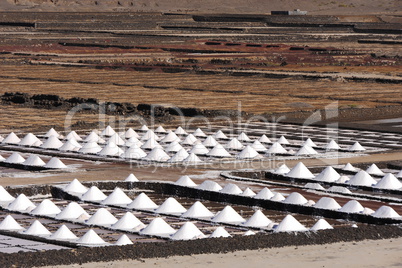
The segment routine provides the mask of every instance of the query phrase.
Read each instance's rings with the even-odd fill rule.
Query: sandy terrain
[[[51,266],[60,268],[69,267],[92,268],[101,268],[112,267],[116,268],[125,267],[203,267],[218,267],[222,268],[231,267],[258,267],[262,265],[272,267],[296,267],[300,266],[317,267],[400,267],[402,264],[400,253],[402,249],[402,238],[397,239],[377,240],[368,240],[359,242],[339,243],[324,245],[320,245],[297,247],[291,247],[264,249],[251,251],[240,251],[224,254],[216,254],[185,256],[177,256],[163,259],[158,258],[154,259],[117,261],[113,262],[97,263],[80,264],[64,266]]]

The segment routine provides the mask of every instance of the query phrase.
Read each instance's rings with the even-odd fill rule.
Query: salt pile
[[[137,182],[139,181],[134,174],[131,173],[128,177],[125,177],[127,178],[123,181],[130,182]]]
[[[31,155],[21,164],[28,166],[45,166],[45,162],[43,162],[43,161],[39,156],[35,155]]]
[[[178,162],[180,162],[186,159],[189,155],[186,150],[182,148],[180,151],[179,151],[169,159],[169,162],[173,163]]]
[[[40,141],[34,134],[30,133],[28,133],[18,144],[22,146],[33,146],[36,142]]]
[[[257,140],[253,142],[251,146],[254,149],[258,152],[263,152],[267,151],[267,149],[263,144],[262,145],[260,141]]]
[[[156,141],[157,140],[159,140],[159,138],[152,130],[148,130],[141,138],[141,140],[146,141],[152,139]]]
[[[193,133],[194,136],[197,137],[206,137],[206,134],[199,128],[197,128]]]
[[[339,210],[339,211],[347,213],[361,213],[364,209],[364,208],[358,201],[354,200],[350,200],[340,209]]]
[[[346,184],[344,183],[346,183],[351,179],[347,176],[344,175],[342,176],[335,182],[340,183]]]
[[[170,158],[168,154],[161,148],[157,147],[156,147],[152,149],[152,151],[143,159],[150,161],[162,162],[166,162]]]
[[[128,205],[126,206],[129,208],[143,210],[152,210],[158,208],[158,204],[157,206],[145,193],[141,193]]]
[[[375,211],[372,215],[373,217],[382,218],[400,218],[400,215],[392,208],[388,206],[381,206],[380,208]]]
[[[142,125],[140,129],[138,130],[143,131],[144,131],[144,132],[149,130],[150,129],[146,126],[148,125]]]
[[[152,235],[167,236],[172,234],[176,232],[174,229],[161,218],[154,218],[149,224],[149,225],[140,231],[140,234],[145,235]]]
[[[68,135],[67,133],[66,140],[70,140],[72,138],[77,141],[82,141],[82,139],[75,131],[71,131]]]
[[[250,141],[251,139],[243,132],[236,138],[240,141]]]
[[[290,144],[288,140],[283,136],[281,136],[277,141],[277,143],[282,144]]]
[[[53,128],[49,129],[48,132],[43,136],[46,137],[52,137],[50,136],[60,137],[60,134]]]
[[[188,133],[180,126],[178,127],[177,128],[174,132],[178,135],[187,135]]]
[[[28,229],[24,231],[24,234],[32,235],[37,236],[46,236],[51,235],[51,232],[46,229],[38,220],[35,220]]]
[[[48,199],[44,199],[37,207],[30,212],[30,213],[34,215],[49,216],[55,216],[55,215],[60,213],[61,211],[52,201]]]
[[[306,155],[304,156],[310,155],[314,155],[319,153],[311,147],[307,145],[305,145],[299,149],[295,154],[295,155],[300,156]]]
[[[245,236],[255,235],[255,232],[254,232],[250,230],[247,231],[242,235]]]
[[[41,146],[41,148],[48,149],[58,149],[63,146],[63,143],[55,136],[50,136]]]
[[[105,143],[105,139],[104,141],[96,132],[92,131],[84,140],[84,142],[89,143],[101,143],[101,144]]]
[[[307,140],[303,142],[302,146],[306,146],[306,145],[310,147],[317,147],[317,145],[310,139],[312,138],[308,138]]]
[[[119,156],[123,154],[125,152],[117,146],[114,142],[108,142],[107,144],[98,154],[102,156]]]
[[[229,152],[226,151],[222,145],[218,143],[217,145],[210,150],[207,154],[207,156],[214,157],[229,157],[231,156]]]
[[[97,210],[94,215],[91,216],[85,223],[89,225],[99,225],[104,226],[111,225],[115,224],[118,220],[106,209],[105,208],[101,208]]]
[[[311,231],[315,231],[329,229],[333,229],[333,227],[324,219],[319,219],[314,225],[314,226],[310,228]]]
[[[264,143],[271,143],[271,141],[264,133],[258,140],[259,142]]]
[[[301,162],[299,162],[296,166],[291,169],[290,171],[286,176],[294,178],[312,179],[315,177],[305,165]]]
[[[50,239],[59,240],[75,240],[79,238],[67,227],[67,226],[63,224],[60,228],[49,237]]]
[[[244,147],[237,138],[233,138],[233,139],[229,141],[226,145],[226,148],[233,150],[240,150]]]
[[[74,179],[74,180],[64,187],[64,191],[68,193],[84,194],[84,193],[88,191],[88,188],[83,185],[76,179]]]
[[[7,190],[6,191],[4,187],[0,185],[0,203],[7,204],[15,200],[15,198],[9,194]]]
[[[90,229],[80,238],[76,241],[78,244],[91,245],[104,245],[108,244],[100,237],[99,236],[94,230]]]
[[[192,154],[199,155],[204,155],[208,153],[209,151],[203,144],[199,143],[200,144],[195,144],[189,152],[190,154],[194,153]]]
[[[125,194],[123,190],[117,187],[116,187],[112,193],[105,199],[100,204],[107,205],[125,206],[132,202],[132,200]]]
[[[248,186],[243,192],[241,195],[242,196],[251,197],[253,197],[257,194],[253,191],[252,191]]]
[[[58,214],[57,214],[55,218],[58,219],[69,220],[76,219],[82,215],[83,214],[87,216],[89,216],[86,212],[79,204],[75,202],[71,202]]]
[[[340,175],[335,169],[330,166],[328,166],[319,174],[315,177],[315,180],[318,181],[329,182],[333,182],[337,181],[340,177]]]
[[[335,142],[337,141],[332,140],[326,145],[325,149],[328,150],[339,150],[341,149],[339,145]]]
[[[132,145],[142,146],[143,144],[142,142],[138,140],[139,139],[135,137],[131,137],[131,138],[126,141],[125,140],[124,146],[129,147],[134,146]]]
[[[195,187],[198,185],[194,183],[189,176],[185,175],[186,176],[182,176],[175,182],[175,186],[176,185],[187,187]]]
[[[240,216],[231,206],[226,206],[223,210],[216,214],[214,218],[212,218],[213,223],[214,222],[227,223],[240,223],[245,222],[245,219]]]
[[[7,209],[13,211],[20,211],[20,212],[35,208],[35,205],[24,195],[26,194],[19,194],[7,207]]]
[[[285,197],[280,193],[275,193],[270,199],[271,201],[275,201],[279,202],[285,200]]]
[[[24,162],[25,160],[19,153],[15,152],[14,152],[3,162],[13,164],[20,164]]]
[[[214,138],[217,139],[228,139],[228,137],[220,130],[219,130],[214,134]]]
[[[60,159],[56,157],[52,157],[44,167],[51,169],[63,169],[68,167],[60,160]]]
[[[10,215],[7,215],[0,224],[0,230],[13,231],[19,231],[24,230],[24,228],[18,224],[16,220]]]
[[[109,137],[117,133],[115,131],[109,124],[101,133],[102,136],[109,136]]]
[[[307,203],[308,201],[304,196],[297,192],[292,192],[284,201],[283,199],[283,203],[291,204],[295,204],[302,205]]]
[[[217,145],[218,144],[216,140],[213,138],[215,137],[209,136],[201,143],[206,147],[213,147]]]
[[[79,153],[90,154],[96,154],[102,150],[102,147],[99,146],[97,142],[87,142],[89,143],[85,143],[78,151]]]
[[[303,186],[306,188],[307,188],[315,190],[325,190],[325,188],[318,183],[308,183]]]
[[[183,141],[181,144],[186,145],[193,145],[197,140],[198,139],[191,134],[189,134]]]
[[[191,222],[185,222],[178,231],[171,236],[171,239],[174,240],[187,240],[196,239],[205,238],[205,235]]]
[[[237,195],[241,194],[243,192],[237,185],[230,183],[226,185],[225,185],[223,189],[219,191],[221,192],[221,193]]]
[[[154,132],[157,133],[166,133],[166,130],[162,127],[164,126],[159,125],[155,130]]]
[[[266,187],[264,187],[261,191],[254,196],[254,198],[259,199],[263,199],[267,200],[273,197],[275,195]]]
[[[123,136],[127,139],[129,139],[133,137],[137,138],[141,137],[131,128],[129,128],[124,134]]]
[[[213,181],[208,180],[204,180],[198,187],[197,185],[197,189],[211,191],[219,191],[223,189],[219,184]]]
[[[318,200],[316,204],[313,206],[316,208],[326,209],[333,210],[337,210],[341,208],[341,207],[337,202],[335,199],[328,197],[322,197],[322,198]]]
[[[350,185],[363,186],[371,186],[376,184],[378,182],[372,178],[366,171],[361,170],[348,181],[348,182]]]
[[[214,230],[214,232],[208,237],[211,238],[228,237],[231,237],[231,235],[224,229],[225,228],[220,226],[218,227]]]
[[[363,211],[361,213],[365,215],[372,215],[375,211],[369,208],[365,207]]]
[[[176,135],[177,134],[171,131],[169,131],[169,133],[163,137],[160,141],[162,143],[169,143],[174,142],[180,140],[180,138]]]
[[[402,184],[393,174],[389,173],[383,177],[375,186],[374,184],[374,188],[385,189],[400,189],[402,186]]]
[[[367,168],[366,172],[370,174],[371,175],[376,175],[381,176],[385,175],[383,171],[380,170],[376,164],[373,164]]]
[[[346,194],[350,194],[352,193],[348,188],[340,186],[332,186],[326,190],[329,192],[342,193]]]
[[[126,234],[123,234],[115,243],[114,245],[118,246],[129,245],[134,243],[128,238],[128,236]]]
[[[107,197],[98,187],[94,186],[92,186],[87,192],[82,195],[81,200],[93,202],[100,202],[107,198]]]
[[[354,167],[349,163],[347,163],[342,169],[342,170],[349,171],[353,171],[353,172],[358,170],[358,169]]]
[[[134,144],[127,149],[122,156],[125,158],[132,159],[141,159],[145,157],[147,155],[138,145]]]
[[[267,227],[272,221],[267,218],[262,212],[261,210],[257,210],[243,225],[245,226],[254,227]]]
[[[147,140],[141,147],[141,149],[146,149],[151,150],[155,148],[161,148],[161,145],[157,142],[155,138],[151,138]]]
[[[274,173],[279,174],[287,174],[290,170],[287,166],[286,164],[283,164],[275,170]]]
[[[359,142],[355,142],[353,145],[348,148],[348,150],[354,152],[365,151],[366,149],[362,146],[361,146]]]
[[[169,197],[166,201],[155,210],[156,213],[171,214],[181,214],[187,211],[175,198],[171,197]]]
[[[402,178],[402,170],[400,171],[399,172],[396,176],[398,178]]]
[[[241,159],[248,159],[259,158],[261,157],[257,151],[252,147],[248,145],[238,154],[237,154],[236,158]]]
[[[201,162],[201,160],[198,156],[193,153],[191,153],[187,158],[183,160],[182,164],[194,164],[200,162]]]
[[[73,152],[79,151],[80,148],[82,148],[82,146],[76,142],[71,139],[69,140],[68,140],[58,149],[61,151],[67,152],[68,151],[75,151]]]
[[[7,144],[17,144],[21,142],[21,139],[13,132],[11,132],[7,137],[2,140],[2,143]]]
[[[183,147],[176,141],[175,141],[171,143],[167,146],[166,147],[165,151],[168,152],[180,152],[178,151],[183,150]],[[188,157],[188,154],[187,155]]]
[[[266,154],[286,154],[287,152],[287,150],[278,142],[276,142],[272,144],[270,148],[268,148],[267,152],[266,150]]]
[[[144,228],[145,226],[137,217],[130,212],[126,212],[118,221],[111,226],[112,229],[127,230],[136,230]]]
[[[210,218],[214,216],[214,214],[206,207],[199,201],[196,201],[186,212],[182,214],[182,217],[193,218]]]
[[[274,232],[288,232],[303,231],[307,231],[308,229],[304,226],[291,215],[287,215],[279,224],[274,230]]]

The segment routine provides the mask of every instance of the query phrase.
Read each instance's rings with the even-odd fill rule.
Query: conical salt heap
[[[206,137],[206,134],[199,128],[197,128],[193,133],[194,136],[197,137]]]
[[[223,189],[219,184],[213,181],[207,180],[206,180],[201,183],[201,184],[197,186],[197,189],[203,190],[214,191],[219,191]]]
[[[241,132],[237,138],[239,141],[249,141],[251,140],[243,131],[242,134]]]
[[[195,144],[189,152],[190,154],[194,153],[192,154],[199,155],[204,155],[208,153],[209,151],[203,144],[199,143],[200,144]]]
[[[271,154],[284,154],[288,153],[286,149],[278,142],[273,143],[268,149],[267,148],[266,154],[270,155]]]
[[[220,226],[218,227],[214,230],[214,232],[207,238],[212,238],[227,237],[231,237],[231,235],[223,228],[225,227]]]
[[[248,145],[238,154],[237,154],[236,158],[241,159],[248,159],[261,158],[261,156],[257,151],[257,150],[252,147],[253,146]]]
[[[108,139],[107,144],[110,145],[111,143],[112,147],[114,145],[119,146],[123,146],[125,144],[125,140],[124,140],[116,133],[114,134]]]
[[[55,218],[58,219],[67,220],[71,220],[76,219],[82,215],[83,214],[87,214],[85,215],[89,216],[86,212],[79,204],[75,202],[71,202],[58,214],[57,214]]]
[[[127,139],[129,139],[133,137],[139,138],[140,136],[131,128],[130,128],[124,133],[124,137]]]
[[[138,230],[144,228],[145,226],[137,217],[130,212],[126,212],[118,221],[111,226],[112,229],[125,230]]]
[[[315,231],[329,229],[333,229],[333,227],[324,219],[319,219],[314,225],[314,226],[310,228],[310,231]]]
[[[357,152],[361,151],[365,151],[366,149],[362,146],[361,146],[359,142],[355,142],[353,145],[348,148],[348,151]]]
[[[263,199],[267,200],[273,197],[275,195],[266,187],[264,187],[261,191],[254,196],[254,198],[259,199]]]
[[[325,190],[325,188],[318,183],[308,183],[303,186],[306,188],[307,188],[315,190]]]
[[[328,182],[333,182],[337,181],[340,177],[340,174],[334,169],[330,166],[328,166],[319,174],[315,177],[316,182],[317,181]]]
[[[337,142],[335,140],[331,140],[326,146],[325,149],[328,150],[337,150],[341,149]]]
[[[243,148],[244,147],[242,143],[240,143],[240,141],[236,138],[231,139],[226,145],[226,148],[233,150],[239,150]]]
[[[41,146],[41,148],[48,149],[58,149],[63,146],[63,142],[62,142],[55,136],[50,136]]]
[[[182,148],[180,151],[179,151],[169,159],[169,162],[173,163],[180,162],[186,159],[189,155],[186,150]]]
[[[87,142],[89,143],[85,143],[78,151],[79,153],[90,154],[96,154],[102,150],[102,147],[99,146],[97,142]]]
[[[222,190],[220,190],[221,193],[237,195],[239,195],[243,192],[237,185],[230,183],[228,184],[226,184]]]
[[[30,213],[34,215],[49,216],[55,216],[55,215],[60,213],[61,211],[52,201],[48,199],[44,199],[37,207],[30,212]]]
[[[182,176],[175,182],[175,186],[176,185],[187,187],[195,187],[198,185],[194,183],[189,176],[185,175],[186,176]]]
[[[82,139],[75,131],[71,131],[65,138],[67,139],[65,140],[68,140],[72,138],[73,138],[77,141],[82,141]]]
[[[124,152],[123,150],[118,147],[115,143],[111,141],[112,142],[108,142],[104,148],[98,153],[98,155],[103,156],[119,156],[123,154]]]
[[[243,235],[244,236],[248,236],[255,235],[255,232],[254,232],[250,230],[246,231]]]
[[[18,144],[22,141],[21,140],[14,132],[11,132],[7,137],[3,139],[1,143],[8,144]]]
[[[214,218],[212,218],[213,223],[214,222],[227,223],[240,223],[245,222],[245,219],[240,216],[231,206],[226,206],[223,210],[216,214]]]
[[[180,126],[178,127],[177,128],[174,132],[176,133],[174,134],[181,135],[187,135],[188,133]]]
[[[64,191],[68,193],[83,194],[87,192],[88,190],[88,188],[83,185],[76,179],[75,179],[69,183],[69,184],[64,187]]]
[[[187,222],[183,224],[179,230],[172,235],[171,234],[171,239],[174,240],[189,240],[196,239],[205,238],[205,235],[191,222]]]
[[[206,147],[213,147],[217,145],[218,144],[214,137],[213,136],[209,136],[201,143]]]
[[[7,190],[2,186],[0,184],[0,203],[5,204],[11,203],[11,202],[15,200],[15,198],[9,194]]]
[[[131,203],[126,206],[129,208],[143,210],[152,210],[158,208],[158,204],[157,206],[145,193],[140,193]]]
[[[149,161],[164,162],[168,161],[170,158],[170,157],[162,148],[156,147],[152,149],[152,150],[144,159]]]
[[[160,124],[155,130],[154,132],[157,133],[166,133],[166,131]]]
[[[145,157],[146,157],[147,153],[142,150],[139,146],[140,145],[135,144],[133,145],[131,145],[130,148],[127,149],[122,156],[122,157],[130,159],[141,159]]]
[[[89,225],[99,225],[104,226],[111,225],[115,224],[118,220],[106,209],[105,208],[101,208],[97,210],[94,215],[91,216],[85,223]]]
[[[271,201],[281,201],[285,200],[285,197],[280,193],[275,193],[273,197],[270,198]]]
[[[326,209],[333,210],[337,210],[341,208],[341,207],[335,199],[328,197],[322,197],[322,198],[318,200],[316,204],[313,206],[316,208]]]
[[[13,211],[20,211],[20,212],[29,210],[31,208],[35,208],[35,205],[23,194],[19,194],[7,207],[7,209]]]
[[[308,156],[309,155],[314,155],[319,153],[310,146],[306,145],[305,145],[299,149],[295,154],[295,155],[300,156],[304,155]]]
[[[128,238],[128,236],[126,234],[123,234],[115,243],[114,245],[118,246],[129,245],[134,243]]]
[[[259,142],[264,143],[272,143],[270,139],[264,134],[258,139]]]
[[[51,235],[51,232],[46,229],[38,220],[35,220],[28,229],[24,231],[24,234],[32,235],[37,236],[44,236]]]
[[[377,184],[377,181],[372,178],[366,171],[361,170],[348,181],[348,184],[356,186],[371,186]]]
[[[275,170],[274,173],[279,174],[286,174],[291,171],[290,170],[287,166],[286,164],[283,164]]]
[[[49,237],[50,239],[59,240],[75,240],[79,238],[67,227],[67,226],[63,224],[60,228]]]
[[[312,179],[315,177],[305,165],[301,162],[300,162],[289,171],[286,176],[294,178],[311,179]]]
[[[261,210],[257,210],[243,225],[245,226],[254,227],[267,227],[272,221],[267,218],[262,212]]]
[[[282,135],[277,141],[279,144],[290,144],[290,142]]]
[[[10,215],[7,215],[0,224],[0,230],[11,231],[19,231],[24,230],[24,228],[18,224],[16,220]]]
[[[86,245],[104,245],[108,244],[100,237],[99,236],[94,230],[90,229],[80,238],[76,241],[76,243]]]
[[[380,208],[375,211],[372,215],[373,217],[382,218],[400,218],[401,216],[392,208],[388,206],[381,206]]]
[[[21,164],[26,160],[19,154],[20,153],[14,152],[3,162],[13,164]]]
[[[221,131],[223,130],[219,130],[212,136],[216,139],[228,139],[228,137]]]
[[[104,136],[111,136],[115,134],[116,133],[114,129],[109,125],[102,131],[101,135]]]
[[[202,161],[196,154],[192,153],[190,153],[188,157],[182,161],[182,164],[186,165],[187,164],[194,164],[198,163]]]
[[[358,201],[354,200],[351,200],[347,202],[343,207],[339,209],[339,211],[349,213],[361,213],[364,209],[364,208]]]
[[[140,234],[147,235],[168,236],[176,232],[172,227],[161,218],[155,218],[143,229],[140,232]]]
[[[207,156],[214,157],[231,157],[231,154],[228,152],[226,150],[222,145],[218,143],[218,144],[211,149],[207,154]]]
[[[180,143],[183,145],[193,145],[197,140],[197,138],[191,134],[190,134]]]
[[[30,133],[29,133],[17,144],[24,146],[31,146],[37,142],[40,141],[34,134]]]
[[[60,159],[56,157],[52,157],[44,167],[52,169],[63,169],[68,167],[60,160]]]
[[[137,177],[133,174],[132,173],[123,181],[130,182],[137,182],[139,181]]]
[[[308,231],[308,229],[298,221],[291,215],[287,215],[279,224],[274,230],[274,232],[289,232],[304,231]]]
[[[401,172],[400,170],[396,176],[398,178],[402,178],[402,169]]]
[[[59,149],[61,151],[72,151],[76,152],[81,148],[83,147],[79,144],[76,144],[78,143],[72,140],[74,139],[69,139],[71,140],[67,140]]]
[[[28,166],[45,166],[45,162],[43,162],[43,161],[39,156],[35,155],[31,155],[21,164]]]
[[[166,152],[176,153],[182,150],[183,150],[183,148],[177,141],[173,141],[173,142],[166,146],[165,149]]]
[[[361,213],[365,215],[372,215],[375,211],[367,207],[365,207],[363,211]]]
[[[214,214],[206,207],[199,201],[196,201],[187,211],[182,214],[182,217],[195,218],[210,218],[214,216]]]
[[[257,194],[248,187],[242,192],[244,193],[241,193],[241,196],[252,197],[253,197]]]
[[[353,171],[358,171],[358,169],[354,167],[349,163],[348,163],[341,169],[347,171],[351,171],[355,172]]]
[[[387,173],[376,185],[372,186],[375,188],[382,189],[398,189],[402,188],[402,184],[392,173]]]
[[[283,203],[291,204],[295,204],[302,205],[306,204],[308,201],[304,196],[297,192],[292,192],[284,201],[283,199]]]
[[[92,186],[87,192],[82,195],[81,200],[95,202],[100,202],[107,198],[107,197],[98,187],[94,186]]]
[[[124,145],[124,146],[129,147],[134,146],[132,145],[137,145],[137,147],[141,146],[144,144],[137,139],[139,138],[133,137],[132,137],[126,141]]]
[[[106,205],[114,205],[125,206],[131,203],[132,201],[124,192],[124,191],[117,187],[116,187],[112,193],[105,199],[101,202],[101,204]]]
[[[171,197],[168,198],[168,199],[163,202],[163,204],[158,207],[155,211],[156,213],[171,214],[181,214],[187,211],[175,198]]]
[[[368,173],[371,175],[385,176],[383,175],[385,175],[383,171],[379,169],[377,165],[375,164],[373,164],[369,166],[366,171]]]
[[[147,131],[150,129],[147,127],[148,126],[144,124],[144,126],[143,124],[139,130],[142,131]]]
[[[53,128],[49,129],[48,132],[43,136],[46,137],[52,137],[50,136],[60,137],[60,134]]]

